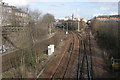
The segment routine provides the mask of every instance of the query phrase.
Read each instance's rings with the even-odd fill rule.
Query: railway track
[[[89,80],[92,80],[93,78],[92,62],[92,54],[91,49],[91,45],[90,41],[91,43],[90,39],[90,35],[88,31],[87,30],[85,37],[82,36],[78,33],[77,33],[79,41],[79,45],[80,45],[79,49],[78,60],[78,71],[77,76],[78,80],[80,80],[86,78]]]
[[[49,78],[53,80],[56,79],[62,79],[62,80],[70,78],[75,78],[75,79],[77,78],[79,80],[86,78],[89,80],[91,80],[93,78],[92,67],[92,57],[90,40],[90,35],[87,35],[87,32],[85,37],[84,38],[81,34],[73,32],[72,32],[70,34],[70,39],[71,39],[68,46],[70,46],[64,51],[63,55],[57,64],[53,64],[55,63],[53,62],[52,66],[51,64],[50,67],[46,69],[46,71],[41,74],[43,74],[42,77],[38,77],[41,78]],[[56,63],[56,60],[55,62]],[[53,68],[54,67],[56,68]],[[51,70],[52,69],[54,70]],[[73,70],[74,69],[76,70]]]
[[[63,80],[67,78],[71,78],[71,75],[75,73],[72,73],[72,69],[75,68],[77,69],[74,78],[77,78],[79,80],[86,78],[89,80],[92,80],[93,76],[92,63],[92,56],[91,45],[90,32],[88,31],[86,31],[84,36],[83,37],[80,33],[76,32],[72,32],[71,30],[70,35],[70,41],[68,46],[70,46],[66,48],[66,51],[63,51],[66,53],[63,53],[61,58],[57,61],[60,61],[57,63],[56,61],[57,65],[54,65],[57,67],[50,73],[52,74],[46,75],[50,77],[47,77],[43,75],[42,78],[50,78],[52,79],[59,78]],[[72,65],[74,64],[77,59],[77,65]],[[51,69],[52,69],[55,67],[52,65]],[[38,75],[38,78],[40,78],[40,75]],[[42,74],[41,72],[40,74]]]
[[[70,63],[72,56],[74,48],[74,33],[71,32],[71,35],[72,39],[70,43],[70,45],[67,51],[63,57],[61,61],[57,67],[55,71],[51,77],[51,79],[58,78],[65,79],[67,76],[67,74],[69,70],[68,68],[69,68]]]
[[[41,74],[38,78],[45,78],[56,79],[60,79],[64,80],[65,79],[70,78],[73,73],[72,72],[73,65],[76,59],[78,53],[75,52],[78,52],[76,48],[79,46],[78,43],[77,36],[74,32],[70,32],[70,36],[69,34],[70,38],[68,44],[67,46],[66,44],[66,49],[63,50],[61,54],[61,56],[62,54],[61,59],[59,59],[60,55],[59,56],[57,59],[50,63],[52,64],[48,65],[50,66],[46,68]],[[76,66],[73,67],[76,68]],[[79,51],[79,48],[78,49]]]

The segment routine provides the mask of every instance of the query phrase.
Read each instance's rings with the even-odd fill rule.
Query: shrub
[[[118,56],[119,54],[118,55],[119,51],[118,52],[119,45],[120,43],[118,43],[120,40],[118,40],[119,36],[118,35],[118,22],[114,21],[104,21],[92,20],[92,24],[91,22],[93,32],[94,34],[97,39],[97,41],[101,48],[104,49],[108,50],[112,52],[111,55],[113,55],[115,57],[120,57]]]

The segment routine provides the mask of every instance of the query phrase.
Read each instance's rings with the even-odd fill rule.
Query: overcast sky
[[[118,14],[118,1],[120,0],[96,0],[98,1],[92,0],[3,0],[3,2],[5,2],[9,4],[10,5],[19,6],[17,7],[25,6],[29,6],[29,8],[33,9],[37,9],[41,11],[43,14],[48,13],[50,13],[54,15],[56,19],[57,18],[62,18],[67,16],[71,16],[73,13],[75,17],[82,18],[91,18],[98,15],[109,15]],[[101,1],[103,2],[100,2]]]

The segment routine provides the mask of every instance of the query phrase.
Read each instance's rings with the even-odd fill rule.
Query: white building
[[[64,21],[71,20],[73,18],[69,17],[64,17]]]

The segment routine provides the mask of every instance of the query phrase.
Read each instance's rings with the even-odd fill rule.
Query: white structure
[[[68,31],[66,31],[66,34],[68,34]]]
[[[6,51],[10,48],[5,46],[5,45],[1,45],[3,46],[0,46],[0,53],[6,52]]]
[[[54,53],[54,45],[49,45],[48,48],[48,55],[50,55]]]

